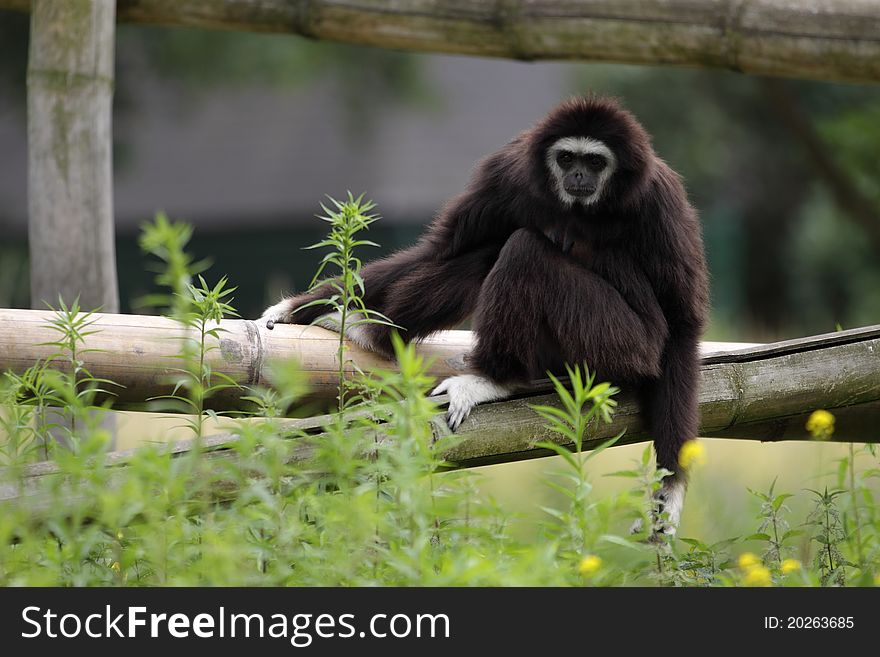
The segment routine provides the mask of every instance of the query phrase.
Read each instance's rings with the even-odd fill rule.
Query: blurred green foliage
[[[128,72],[143,67],[165,80],[178,83],[179,92],[194,99],[218,87],[254,88],[299,86],[321,80],[333,82],[355,135],[369,127],[369,122],[390,99],[419,104],[431,99],[431,91],[420,74],[420,57],[379,49],[315,41],[292,35],[218,32],[206,30],[122,25],[118,31],[117,56],[117,84],[123,97],[127,96],[126,77]]]
[[[189,229],[162,218],[146,229],[144,243],[152,254],[161,251],[160,285],[180,290],[179,322],[196,329],[181,341],[181,368],[190,383],[177,385],[175,396],[199,414],[188,425],[194,437],[189,450],[175,454],[152,443],[127,457],[124,468],[107,454],[110,438],[100,421],[111,401],[99,403],[98,391],[110,383],[92,378],[80,361],[91,324],[90,316],[62,303],[50,323],[58,335],[55,354],[22,374],[4,373],[0,385],[0,585],[133,586],[168,585],[359,586],[378,585],[735,586],[880,585],[880,517],[876,512],[877,455],[871,448],[850,451],[839,463],[837,487],[819,494],[801,529],[791,530],[790,494],[775,491],[753,493],[761,502],[754,535],[710,541],[695,537],[649,536],[657,510],[653,496],[665,471],[654,470],[647,446],[630,469],[611,474],[630,482],[617,493],[596,495],[594,462],[617,438],[586,455],[580,448],[596,421],[611,421],[617,390],[576,367],[569,369],[569,384],[553,379],[560,405],[535,407],[555,437],[542,445],[560,456],[544,463],[560,466],[546,486],[556,494],[546,505],[529,504],[545,516],[535,524],[512,511],[510,501],[495,502],[479,490],[479,477],[472,471],[444,472],[443,452],[459,438],[436,428],[438,405],[426,394],[433,384],[422,357],[396,339],[397,370],[356,374],[354,384],[364,392],[339,412],[321,418],[314,431],[282,427],[277,417],[304,392],[304,378],[294,363],[275,363],[274,390],[255,388],[248,395],[260,417],[232,423],[224,452],[203,448],[204,401],[219,389],[205,365],[206,335],[220,336],[219,319],[233,312],[223,278],[217,285],[181,286],[179,264],[195,262],[182,251]],[[833,430],[833,415],[818,410],[807,425],[819,437],[828,438]],[[65,418],[66,448],[52,440],[49,407]],[[52,461],[37,478],[30,465],[48,454]],[[693,468],[703,452],[697,443],[689,443]],[[642,520],[640,534],[628,534],[633,518]],[[762,557],[743,550],[764,543]],[[872,462],[868,469],[855,467],[857,457]],[[803,535],[806,539],[798,550],[792,539]]]
[[[723,71],[603,64],[557,64],[569,71],[571,92],[595,90],[620,96],[652,133],[658,152],[681,172],[703,219],[712,277],[714,315],[708,337],[716,339],[768,340],[875,323],[880,315],[880,158],[880,87],[804,81],[768,80]],[[216,32],[204,30],[121,25],[118,31],[116,117],[124,125],[126,115],[137,113],[132,89],[145,71],[175,86],[182,98],[196,102],[217,87],[247,88],[331,84],[347,110],[352,135],[369,133],[371,119],[381,114],[393,99],[428,109],[436,93],[423,65],[426,56],[306,40],[295,36]],[[0,11],[0,89],[23,104],[27,48],[28,16]],[[117,163],[138,156],[117,136]],[[227,272],[237,265],[232,258],[217,263]],[[259,287],[258,281],[238,277],[241,286]],[[844,182],[835,193],[834,175]],[[308,282],[297,275],[298,290]],[[386,240],[389,249],[400,245]],[[864,210],[853,213],[853,203]]]

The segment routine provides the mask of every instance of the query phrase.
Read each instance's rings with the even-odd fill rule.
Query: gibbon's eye
[[[599,171],[605,168],[606,164],[606,159],[602,155],[596,154],[591,154],[587,156],[586,161],[589,168],[595,171]]]
[[[573,154],[567,151],[561,151],[557,156],[557,162],[561,168],[566,168],[572,165],[574,161],[574,157]]]

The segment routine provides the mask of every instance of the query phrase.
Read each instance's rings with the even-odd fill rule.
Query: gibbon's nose
[[[588,196],[594,193],[596,186],[595,182],[590,175],[581,171],[573,171],[564,177],[563,186],[566,192],[575,196]]]

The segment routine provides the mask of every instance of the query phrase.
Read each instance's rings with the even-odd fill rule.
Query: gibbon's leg
[[[509,240],[481,289],[475,321],[478,342],[472,361],[481,371],[500,384],[544,377],[548,369],[566,363],[573,365],[585,364],[602,377],[620,383],[658,377],[665,329],[655,330],[652,324],[653,318],[637,313],[616,288],[581,264],[563,255],[559,249],[541,235],[522,228]]]
[[[501,245],[490,245],[450,258],[442,258],[418,245],[367,265],[362,270],[365,291],[363,299],[367,308],[381,313],[402,329],[401,336],[407,341],[421,338],[435,331],[455,326],[471,314],[482,282],[497,258]],[[286,299],[267,310],[261,318],[271,323],[282,322],[313,323],[339,331],[339,313],[327,313],[327,306],[317,305],[297,311],[299,307],[316,299],[328,298],[336,292],[329,282],[312,292]],[[364,348],[389,356],[393,354],[391,335],[395,328],[380,324],[357,323],[364,318],[354,313],[346,333],[349,338]]]
[[[573,365],[585,363],[603,377],[618,382],[638,380],[659,375],[661,345],[665,330],[657,337],[648,320],[635,312],[619,292],[606,281],[562,253],[560,249],[541,234],[529,229],[519,229],[506,243],[480,291],[475,318],[476,345],[470,361],[480,374],[454,377],[444,382],[434,391],[450,393],[449,424],[454,431],[476,404],[499,399],[508,395],[518,386],[545,375],[548,369],[558,369],[563,362]]]
[[[685,442],[697,436],[699,425],[698,389],[699,375],[699,327],[673,326],[663,357],[662,366],[663,376],[648,383],[643,390],[642,405],[654,443],[658,468],[664,468],[674,474],[665,477],[657,494],[660,516],[655,519],[654,533],[674,534],[680,519],[687,486],[687,473],[679,462],[679,452]]]

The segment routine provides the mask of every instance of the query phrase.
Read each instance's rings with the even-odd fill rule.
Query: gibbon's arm
[[[361,272],[365,289],[363,300],[367,309],[379,312],[401,328],[401,336],[407,341],[421,338],[435,331],[455,326],[472,314],[482,282],[492,267],[504,242],[512,230],[503,215],[496,214],[490,181],[478,172],[469,190],[449,203],[414,246],[367,264]],[[339,317],[324,305],[301,307],[317,299],[328,299],[337,293],[329,280],[310,292],[287,298],[267,309],[261,318],[270,327],[276,323],[313,323],[338,331]],[[377,324],[357,323],[364,318],[354,315],[346,333],[349,338],[363,347],[387,356],[392,356],[391,333],[394,328]]]
[[[449,201],[429,228],[424,239],[430,241],[439,257],[449,259],[489,245],[495,245],[500,249],[510,236],[519,226],[516,219],[529,195],[510,179],[509,146],[485,158],[477,165],[465,192]]]

